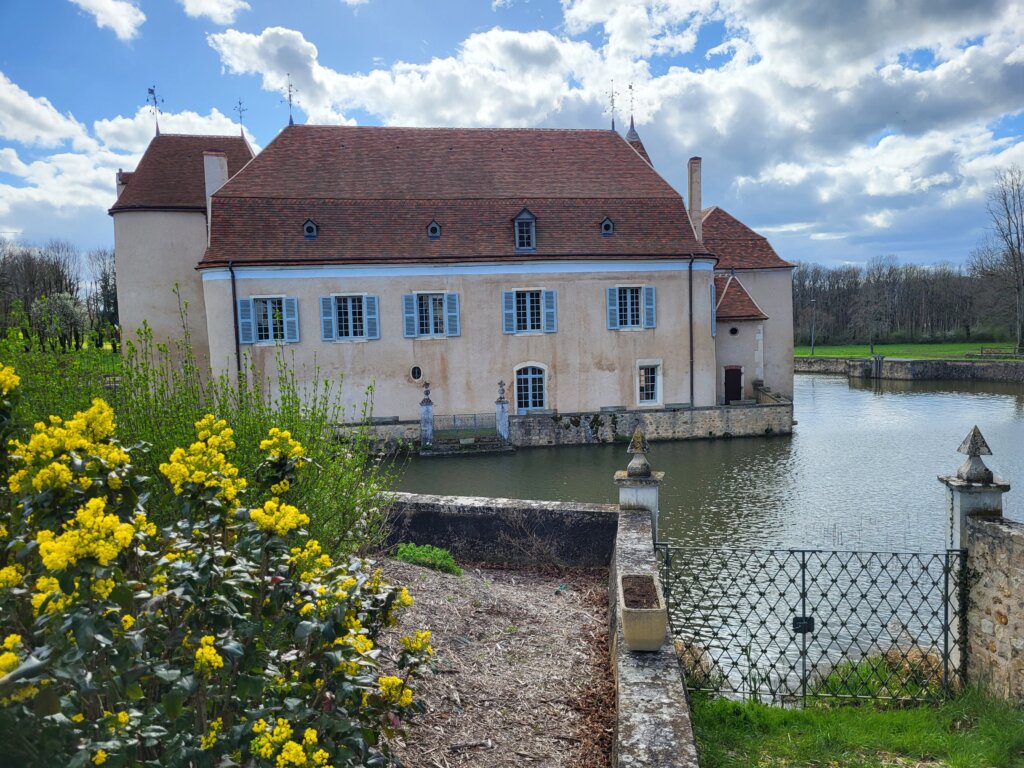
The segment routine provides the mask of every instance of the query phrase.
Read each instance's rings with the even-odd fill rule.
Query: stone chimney
[[[228,167],[226,154],[218,151],[204,151],[204,162],[205,190],[207,206],[208,245],[209,245],[212,215],[212,195],[228,181]]]
[[[691,157],[688,163],[688,204],[689,214],[696,238],[700,242],[702,242],[702,218],[701,213],[702,209],[701,192],[701,157]]]
[[[130,174],[125,174],[123,170],[119,168],[116,175],[116,196],[119,198],[121,194],[127,185],[127,182]]]

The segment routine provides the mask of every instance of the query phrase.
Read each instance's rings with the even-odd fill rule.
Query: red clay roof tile
[[[703,241],[705,246],[719,258],[718,269],[760,269],[793,267],[794,265],[781,259],[766,238],[751,229],[722,209],[717,206],[702,210]]]
[[[252,150],[242,137],[161,134],[152,140],[134,172],[122,172],[120,179],[128,183],[110,210],[111,214],[127,210],[206,210],[205,181],[203,162],[203,151],[220,151],[227,155],[229,176],[237,173],[252,157]]]
[[[764,320],[769,319],[754,301],[735,275],[716,275],[714,279],[718,299],[716,311],[716,319],[721,320],[743,321],[748,320]]]
[[[200,267],[237,263],[449,262],[486,259],[679,258],[710,255],[695,239],[681,197],[619,135],[601,130],[475,129],[428,129],[331,126],[294,126],[284,129],[257,158],[214,195],[211,244]],[[529,254],[515,252],[512,219],[526,206],[537,218],[537,248]],[[316,240],[304,240],[301,227],[308,217],[317,222],[320,231]],[[615,235],[602,238],[599,224],[607,216],[615,222]],[[434,219],[442,226],[442,237],[430,241],[425,228]]]

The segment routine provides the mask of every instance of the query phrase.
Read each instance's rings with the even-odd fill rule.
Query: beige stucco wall
[[[743,389],[742,394],[744,399],[755,399],[753,383],[757,378],[757,369],[758,331],[762,326],[762,322],[748,321],[726,321],[720,320],[717,325],[716,348],[717,359],[716,382],[716,394],[719,402],[724,404],[724,369],[730,366],[740,366],[743,370]],[[729,333],[732,328],[738,329],[735,337]]]
[[[793,393],[793,339],[792,268],[763,270],[737,270],[737,276],[750,295],[768,317],[764,324],[764,383],[773,391],[791,398]]]
[[[513,382],[515,367],[530,362],[547,367],[547,408],[568,412],[595,410],[605,406],[636,407],[636,360],[662,360],[662,403],[690,403],[687,294],[687,269],[670,272],[514,274],[424,276],[323,277],[251,278],[238,269],[238,296],[287,295],[299,298],[300,344],[244,346],[260,375],[273,379],[277,352],[283,352],[301,379],[310,379],[316,365],[323,375],[344,381],[344,400],[351,413],[359,407],[366,384],[375,382],[374,415],[418,419],[421,384],[410,379],[410,368],[417,364],[430,384],[436,414],[493,412],[498,380]],[[326,342],[320,340],[319,297],[344,292],[377,294],[380,298],[381,340]],[[404,339],[403,335],[401,295],[419,291],[458,292],[461,305],[461,337]],[[554,289],[557,293],[558,333],[516,336],[502,334],[501,291],[528,288]],[[696,405],[715,404],[714,344],[710,334],[709,269],[694,270],[695,377]],[[656,329],[613,331],[606,329],[606,287],[643,284],[657,286],[657,325]],[[234,336],[230,280],[207,280],[203,283],[213,369],[235,371]],[[514,391],[509,387],[509,398],[515,413]]]
[[[195,267],[205,252],[207,241],[205,212],[123,211],[114,214],[115,258],[119,316],[123,340],[135,340],[137,330],[145,320],[152,327],[156,342],[165,342],[182,338],[183,332],[178,303],[173,293],[174,284],[178,285],[182,301],[187,303],[188,323],[197,362],[205,367],[209,359],[206,317],[201,278]]]

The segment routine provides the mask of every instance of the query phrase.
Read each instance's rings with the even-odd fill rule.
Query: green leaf
[[[309,621],[303,621],[298,624],[294,636],[295,641],[304,641],[316,628],[316,624]]]
[[[43,671],[47,666],[47,662],[39,659],[33,655],[29,655],[21,665],[0,679],[0,687],[11,684],[27,677],[31,677],[36,675]]]
[[[137,681],[128,686],[125,691],[125,694],[128,699],[133,701],[142,699],[145,695],[141,685]]]
[[[176,720],[180,715],[182,711],[182,706],[185,699],[184,693],[176,689],[169,692],[162,697],[161,702],[162,707],[165,713],[170,720]]]

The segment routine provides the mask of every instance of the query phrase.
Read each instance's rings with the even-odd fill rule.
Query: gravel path
[[[461,578],[390,560],[380,564],[391,583],[407,585],[416,602],[403,616],[398,632],[406,634],[417,628],[431,630],[437,669],[418,680],[416,698],[426,704],[427,712],[412,722],[395,753],[407,768],[454,768],[458,766],[543,766],[547,768],[608,768],[615,706],[608,651],[606,575],[602,572],[564,572],[514,571],[467,568]]]

